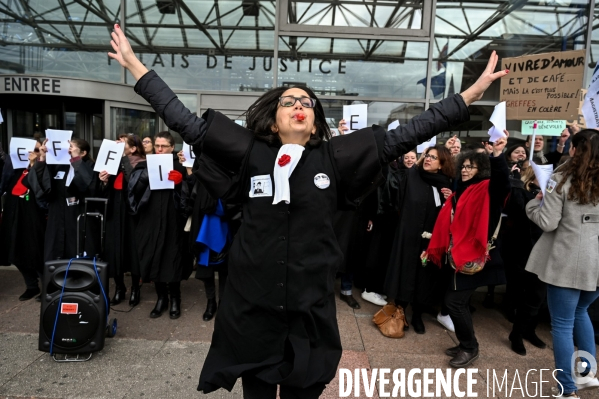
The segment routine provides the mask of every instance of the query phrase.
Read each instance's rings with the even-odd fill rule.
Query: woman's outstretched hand
[[[112,39],[111,41],[111,45],[115,53],[108,53],[109,57],[116,60],[123,67],[129,70],[135,79],[139,80],[148,70],[136,57],[129,42],[124,33],[118,24],[115,24],[113,32],[111,34]]]
[[[492,82],[508,74],[509,70],[504,70],[494,73],[498,61],[498,57],[495,51],[493,51],[486,67],[484,71],[475,83],[468,89],[461,93],[465,103],[469,105],[482,98],[484,92],[488,89]]]

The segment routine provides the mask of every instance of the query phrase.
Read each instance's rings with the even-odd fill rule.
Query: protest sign
[[[112,175],[117,175],[122,156],[125,146],[125,142],[117,142],[105,139],[104,138],[99,150],[93,170],[97,172],[105,171]]]
[[[185,167],[193,167],[193,166],[195,159],[195,155],[192,150],[191,146],[186,143],[183,143],[183,149],[182,147],[183,154],[185,158],[185,162],[182,165]]]
[[[367,104],[355,104],[353,105],[343,105],[343,117],[349,130],[345,131],[345,135],[357,130],[367,127]]]
[[[12,163],[13,169],[27,168],[29,164],[28,157],[30,152],[34,151],[36,143],[36,141],[31,139],[21,138],[17,138],[13,137],[10,141],[9,148],[10,156]]]
[[[55,130],[47,129],[46,132],[46,140],[47,138],[46,146],[48,151],[46,155],[46,163],[51,164],[70,165],[70,159],[71,157],[68,151],[70,144],[69,142],[72,135],[72,131]]]
[[[584,117],[585,123],[587,128],[599,128],[599,65],[597,65],[595,69],[587,92],[585,98],[581,107],[581,111]]]
[[[427,141],[418,145],[417,148],[417,153],[420,154],[424,152],[428,147],[434,147],[436,144],[436,136],[433,137]]]
[[[501,79],[500,101],[506,101],[508,120],[549,119],[576,119],[578,112],[578,99],[583,82],[585,50],[576,50],[502,59],[502,69],[508,69],[509,73]]]
[[[535,133],[544,136],[561,136],[562,131],[566,128],[566,120],[538,120],[537,132]],[[521,135],[532,135],[533,131],[534,120],[523,120],[521,124]]]
[[[150,154],[146,156],[150,189],[151,190],[174,189],[174,181],[168,180],[169,172],[173,170],[173,158],[172,154]]]

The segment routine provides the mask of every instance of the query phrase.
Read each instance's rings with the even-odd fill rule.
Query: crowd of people
[[[218,309],[211,346],[202,370],[198,390],[208,393],[220,388],[231,390],[240,377],[245,398],[274,398],[280,385],[280,398],[318,398],[335,373],[342,353],[336,318],[334,280],[336,272],[341,276],[340,298],[354,309],[361,305],[351,296],[353,284],[363,289],[362,298],[382,307],[391,302],[399,309],[411,308],[411,329],[424,335],[423,315],[433,311],[441,325],[454,332],[460,344],[446,350],[451,367],[467,367],[480,356],[473,324],[471,298],[476,288],[488,286],[486,305],[494,303],[494,287],[507,284],[502,307],[514,325],[509,337],[513,352],[526,355],[525,340],[542,349],[547,345],[535,333],[540,310],[546,301],[551,315],[556,366],[563,396],[576,397],[579,390],[599,387],[596,377],[581,385],[572,380],[570,358],[575,346],[595,356],[593,328],[587,310],[599,294],[599,223],[599,132],[595,130],[565,129],[553,153],[543,153],[544,137],[507,147],[508,137],[465,149],[457,136],[417,154],[415,146],[469,119],[468,105],[480,98],[491,83],[510,71],[494,72],[498,58],[494,52],[482,76],[467,90],[442,101],[408,123],[390,131],[375,126],[333,138],[317,96],[308,87],[274,88],[261,97],[247,110],[245,128],[211,109],[200,117],[188,111],[154,71],[150,71],[137,59],[121,29],[115,24],[110,55],[137,80],[135,91],[146,99],[171,130],[178,132],[196,156],[192,167],[184,167],[184,152],[175,153],[175,138],[167,131],[145,137],[124,133],[117,138],[125,147],[117,175],[94,171],[88,142],[74,137],[70,143],[70,165],[46,164],[47,142],[38,142],[26,168],[13,168],[9,156],[4,157],[0,190],[5,195],[0,234],[0,265],[16,264],[27,285],[21,301],[37,297],[44,261],[77,256],[77,218],[87,197],[109,198],[105,246],[100,248],[97,228],[88,225],[83,253],[99,255],[108,262],[116,287],[110,304],[126,301],[126,274],[131,276],[129,306],[140,304],[140,283],[153,283],[157,297],[150,318],[160,317],[167,309],[173,320],[181,315],[181,282],[194,272],[204,283],[208,300],[203,320],[211,320]],[[151,190],[146,154],[172,154],[174,167],[168,176],[175,189]],[[534,163],[558,166],[543,194],[527,157],[531,145]],[[216,272],[219,276],[219,301],[216,297]]]

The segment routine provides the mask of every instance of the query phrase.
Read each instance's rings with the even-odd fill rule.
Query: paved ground
[[[231,393],[222,390],[208,395],[202,395],[195,391],[200,370],[208,349],[213,329],[213,322],[204,322],[201,317],[206,304],[202,283],[196,280],[185,281],[182,286],[183,298],[181,319],[171,321],[166,315],[155,320],[148,317],[155,300],[155,294],[151,285],[142,286],[142,303],[131,311],[126,303],[115,307],[111,315],[117,317],[119,325],[117,336],[106,341],[105,348],[86,363],[55,363],[48,354],[37,351],[40,303],[34,301],[18,302],[18,296],[24,291],[20,273],[3,267],[0,271],[0,398],[211,398],[242,398],[239,382]],[[443,353],[446,348],[456,345],[455,335],[443,329],[432,316],[425,315],[426,335],[417,335],[411,329],[403,339],[394,340],[383,337],[370,319],[379,307],[362,301],[358,292],[353,294],[362,305],[362,309],[354,311],[338,299],[337,316],[344,350],[340,368],[359,369],[405,369],[406,379],[410,369],[439,368],[446,372],[448,357]],[[480,397],[540,397],[539,386],[543,386],[542,395],[548,396],[552,379],[549,371],[545,371],[540,385],[540,369],[553,369],[552,349],[541,350],[528,345],[528,356],[522,357],[509,350],[508,336],[512,325],[497,311],[483,308],[480,303],[484,294],[476,292],[474,322],[481,349],[481,356],[473,365],[476,382],[472,391]],[[339,398],[339,372],[336,379],[326,388],[323,398]],[[493,372],[502,377],[507,369],[509,383],[500,390],[496,384],[493,394]],[[538,334],[552,346],[548,324],[539,326]],[[581,394],[583,398],[599,397],[599,391]],[[466,390],[465,377],[461,376],[459,387]],[[436,379],[433,373],[432,392],[436,396]],[[362,385],[360,395],[351,397],[367,398]],[[405,396],[419,396],[415,393],[405,392]],[[376,389],[372,397],[379,397]],[[439,397],[448,397],[442,391]]]

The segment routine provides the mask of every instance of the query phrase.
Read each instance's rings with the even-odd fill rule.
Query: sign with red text
[[[531,120],[535,119],[548,120],[569,120],[576,119],[578,114],[579,97],[583,84],[585,50],[557,52],[502,59],[502,68],[510,71],[501,81],[500,101],[506,101],[507,120]]]

